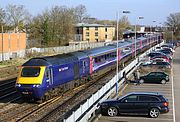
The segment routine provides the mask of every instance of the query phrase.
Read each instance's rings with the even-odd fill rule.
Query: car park
[[[158,117],[160,113],[165,113],[169,112],[169,104],[167,99],[161,94],[153,92],[131,92],[117,99],[111,100],[107,100],[101,103],[100,102],[100,106],[101,114],[103,115],[116,116],[124,113],[129,114],[133,114],[131,113],[138,114],[145,114],[152,118],[156,118]]]
[[[141,76],[139,82],[142,83],[146,82],[151,83],[156,83],[167,84],[165,83],[169,81],[169,77],[166,73],[162,72],[151,72],[143,76]]]

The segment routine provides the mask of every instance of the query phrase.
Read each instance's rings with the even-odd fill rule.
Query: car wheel
[[[144,83],[144,79],[140,79],[139,83],[141,84]]]
[[[164,80],[161,80],[161,84],[166,84],[166,80],[162,79]]]
[[[116,107],[110,107],[108,110],[108,115],[111,116],[117,116],[118,115],[118,111]]]
[[[149,112],[149,116],[152,118],[157,118],[158,117],[160,113],[159,109],[155,108],[152,108]]]

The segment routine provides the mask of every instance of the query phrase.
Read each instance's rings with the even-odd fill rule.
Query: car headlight
[[[169,78],[170,77],[166,76],[166,80],[169,80]]]

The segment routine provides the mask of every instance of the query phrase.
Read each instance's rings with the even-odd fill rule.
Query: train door
[[[74,79],[80,78],[79,77],[79,67],[78,63],[74,63]]]
[[[52,68],[49,68],[49,66],[46,70],[46,82],[48,83],[48,87],[49,86],[53,85],[53,73]]]
[[[88,61],[89,60],[85,59],[84,60],[83,59],[81,63],[82,65],[81,64],[82,72],[83,77],[84,76],[88,74],[89,72],[89,68]]]

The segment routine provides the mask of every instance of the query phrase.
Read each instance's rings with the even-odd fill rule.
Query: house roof
[[[97,24],[93,24],[83,23],[79,23],[75,25],[77,26],[75,27],[115,27],[112,25],[107,25]]]

